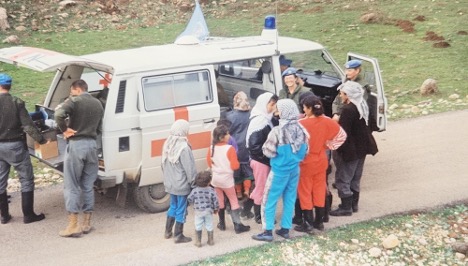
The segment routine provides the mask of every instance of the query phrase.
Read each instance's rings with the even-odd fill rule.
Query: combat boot
[[[92,227],[90,223],[91,221],[92,212],[84,212],[83,217],[83,221],[81,227],[82,231],[84,234],[88,234],[92,229]]]
[[[78,224],[78,213],[69,213],[68,217],[69,223],[66,229],[59,232],[59,235],[62,237],[77,237],[81,236],[82,232],[81,228]]]

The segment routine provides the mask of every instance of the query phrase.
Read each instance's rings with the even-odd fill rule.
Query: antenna
[[[279,55],[278,39],[279,39],[278,23],[279,19],[278,14],[278,1],[276,1],[275,4],[275,12],[276,22],[277,20],[276,25],[277,31],[275,43],[276,43],[276,54]]]

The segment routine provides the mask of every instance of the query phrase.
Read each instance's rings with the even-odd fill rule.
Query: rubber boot
[[[295,214],[293,218],[292,223],[298,225],[302,225],[304,221],[303,218],[303,213],[301,208],[299,199],[297,197],[295,204]]]
[[[333,196],[330,192],[329,194],[327,194],[325,201],[325,212],[323,220],[324,223],[329,222],[329,213],[331,210],[331,208],[333,200]]]
[[[12,217],[9,212],[9,202],[8,197],[6,192],[5,192],[1,194],[0,195],[0,206],[1,220],[1,224],[5,224],[9,222],[12,218]]]
[[[352,189],[353,194],[352,201],[352,209],[353,213],[359,212],[358,211],[358,206],[360,194],[361,193],[353,190]]]
[[[261,214],[261,206],[259,205],[254,204],[254,209],[255,221],[257,224],[261,224],[262,223]]]
[[[334,216],[351,216],[352,214],[352,196],[348,196],[350,197],[342,198],[341,199],[341,203],[338,208],[332,211],[330,211],[329,215]]]
[[[83,221],[81,227],[82,231],[84,234],[88,234],[92,229],[91,222],[90,224],[91,220],[92,212],[84,212],[83,215]]]
[[[254,213],[251,212],[251,210],[254,204],[252,199],[248,198],[244,203],[244,205],[240,215],[241,215],[241,218],[248,219],[250,219],[254,217],[255,216]]]
[[[323,218],[324,218],[325,211],[325,207],[315,207],[315,219],[312,225],[315,229],[322,231],[324,230]]]
[[[201,240],[202,236],[202,232],[201,230],[199,231],[196,230],[196,240],[194,244],[194,245],[198,247],[202,247]]]
[[[39,221],[45,219],[45,215],[41,213],[39,215],[35,214],[34,209],[34,191],[29,191],[31,192],[22,192],[22,209],[24,217],[23,220],[24,223],[27,224]]]
[[[240,218],[240,207],[239,209],[233,210],[231,211],[231,215],[233,222],[236,235],[237,234],[238,234],[249,231],[250,230],[250,226],[242,224]]]
[[[173,233],[172,231],[174,226],[175,221],[175,217],[167,216],[166,223],[165,232],[165,236],[164,234],[165,239],[168,239],[172,237]]]
[[[69,213],[68,218],[69,222],[67,227],[66,229],[59,232],[59,235],[62,237],[79,237],[82,233],[81,226],[78,225],[78,213]]]
[[[294,227],[294,230],[299,232],[303,232],[307,233],[312,231],[313,217],[313,210],[303,210],[302,213],[303,213],[304,221],[301,225],[298,225]]]
[[[207,231],[208,236],[208,240],[207,244],[211,246],[215,245],[214,244],[214,231]]]
[[[221,231],[225,231],[226,230],[225,217],[225,209],[219,209],[218,213],[219,219],[219,223],[217,224],[217,228],[221,230]]]
[[[177,243],[186,243],[192,241],[192,239],[183,235],[183,230],[184,224],[179,222],[176,222],[175,224],[174,237],[174,242]]]

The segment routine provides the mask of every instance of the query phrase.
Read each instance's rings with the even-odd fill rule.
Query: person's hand
[[[339,122],[339,120],[340,116],[338,114],[334,114],[332,118],[332,120],[337,121],[335,122]]]
[[[74,136],[77,131],[70,128],[67,128],[67,130],[63,132],[64,138],[66,139],[71,137]]]
[[[214,214],[217,215],[218,214],[218,210],[214,210]]]

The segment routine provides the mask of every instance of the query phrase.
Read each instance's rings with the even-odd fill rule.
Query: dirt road
[[[66,219],[61,186],[53,186],[36,191],[36,210],[45,212],[47,220],[27,225],[23,225],[20,207],[20,194],[13,194],[11,212],[14,218],[9,224],[0,225],[1,254],[0,265],[67,265],[71,264],[90,265],[175,265],[222,254],[246,247],[262,244],[251,239],[251,235],[261,231],[260,226],[251,221],[245,222],[252,226],[252,232],[237,235],[233,233],[232,223],[228,223],[227,231],[223,232],[215,229],[215,246],[211,247],[205,245],[201,248],[197,248],[191,243],[175,245],[172,241],[163,239],[165,213],[151,214],[143,213],[131,203],[126,209],[118,208],[111,197],[96,195],[96,210],[93,221],[96,228],[92,233],[77,239],[66,239],[58,236],[58,231],[66,226]],[[361,201],[359,213],[343,218],[333,218],[325,227],[330,228],[349,223],[371,219],[395,213],[435,207],[440,205],[463,201],[468,203],[468,109],[390,123],[386,132],[375,134],[380,152],[374,157],[367,158],[362,184]],[[186,235],[194,236],[191,212],[187,218]],[[206,233],[202,240],[206,244]],[[335,199],[334,206],[340,203]],[[300,234],[293,232],[293,236]]]

